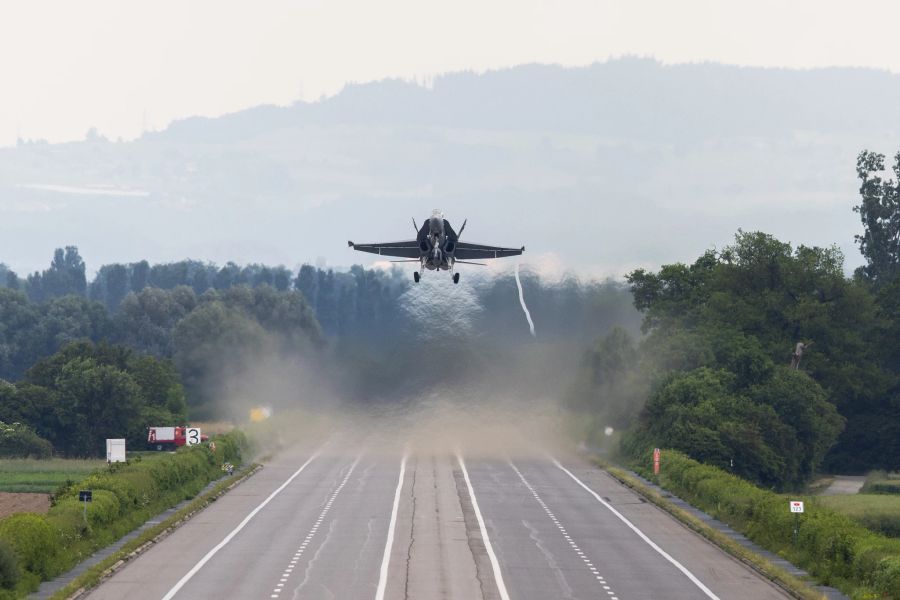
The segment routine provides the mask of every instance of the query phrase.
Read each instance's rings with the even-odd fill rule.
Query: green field
[[[852,495],[818,496],[817,501],[830,508],[846,515],[868,528],[892,537],[900,537],[900,496],[880,494],[856,494]]]
[[[884,471],[874,471],[869,474],[861,491],[868,494],[900,494],[900,473],[888,473]]]
[[[99,459],[86,460],[78,459],[0,459],[0,492],[20,492],[53,493],[59,486],[68,480],[77,481],[84,477],[92,471],[105,466],[105,460]]]

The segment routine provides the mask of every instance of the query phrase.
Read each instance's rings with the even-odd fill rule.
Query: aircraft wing
[[[521,255],[524,251],[524,246],[518,249],[501,247],[468,242],[458,242],[456,248],[454,255],[456,259],[464,260],[500,258],[517,255]]]
[[[348,242],[349,246],[356,250],[380,255],[407,258],[419,258],[421,253],[417,240],[366,244],[356,244],[352,242]]]

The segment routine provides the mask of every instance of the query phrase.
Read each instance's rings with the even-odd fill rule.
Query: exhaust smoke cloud
[[[436,274],[429,274],[421,279],[420,283],[410,287],[398,300],[408,322],[413,328],[418,337],[432,338],[436,336],[468,337],[476,334],[475,324],[483,312],[483,308],[476,294],[469,286],[452,284],[448,279]]]

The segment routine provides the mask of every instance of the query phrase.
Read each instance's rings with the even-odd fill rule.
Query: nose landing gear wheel
[[[460,278],[460,274],[459,273],[455,273],[453,276],[453,282],[454,284],[458,284]]]
[[[420,281],[420,275],[418,271],[414,272],[414,282],[417,283]]]

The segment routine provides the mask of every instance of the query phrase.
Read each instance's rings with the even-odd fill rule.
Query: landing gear
[[[420,275],[418,271],[417,271],[413,274],[415,284],[416,282],[417,284],[420,280]]]
[[[460,278],[460,274],[459,273],[455,273],[453,276],[453,282],[454,284],[458,284]]]

